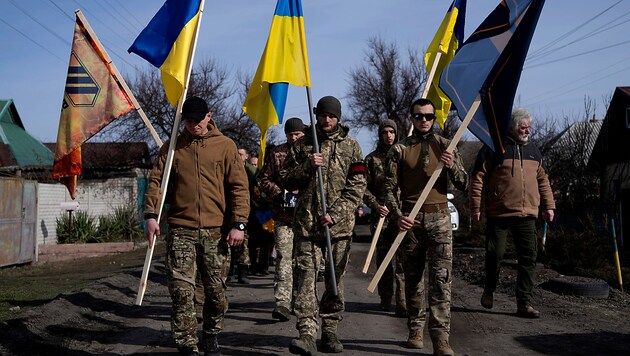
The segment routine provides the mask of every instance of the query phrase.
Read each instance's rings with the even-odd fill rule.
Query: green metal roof
[[[47,166],[51,167],[54,160],[54,153],[26,131],[15,107],[13,100],[4,100],[0,99],[0,143],[4,144],[9,147],[12,156],[20,167]]]

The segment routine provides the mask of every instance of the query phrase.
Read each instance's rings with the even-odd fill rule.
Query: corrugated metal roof
[[[21,120],[12,99],[7,100],[0,100],[0,142],[8,147],[10,152],[11,158],[21,167],[48,166],[52,166],[54,156],[53,152],[32,136],[25,130]]]
[[[575,152],[576,146],[581,147],[580,154],[573,157],[577,160],[577,164],[585,166],[587,165],[596,143],[602,126],[602,120],[590,120],[577,122],[561,133],[559,135],[556,141],[552,146],[552,150],[561,150],[567,152]]]

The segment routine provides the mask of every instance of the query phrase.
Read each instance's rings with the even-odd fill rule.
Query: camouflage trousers
[[[429,319],[429,334],[433,340],[448,339],[450,335],[452,267],[452,236],[450,214],[448,210],[441,210],[434,213],[419,213],[416,218],[416,223],[406,235],[399,248],[401,254],[406,284],[405,288],[408,310],[408,330],[423,330],[426,320],[426,312],[425,303],[426,295],[424,279],[425,263],[427,263],[429,281],[428,285]]]
[[[172,302],[171,326],[176,345],[179,350],[185,347],[197,349],[197,322],[195,308],[193,301],[195,290],[195,280],[198,272],[204,289],[203,322],[203,332],[204,338],[216,335],[224,328],[224,317],[228,307],[228,302],[224,292],[225,288],[223,269],[225,261],[229,259],[229,249],[226,238],[221,232],[219,228],[203,229],[178,228],[171,228],[167,239],[167,247],[166,264],[169,281],[168,287]]]
[[[406,312],[405,281],[404,272],[402,263],[401,250],[398,249],[391,262],[387,267],[378,283],[378,293],[382,302],[391,302],[392,297],[395,295],[396,312]],[[377,242],[376,251],[376,259],[377,269],[381,265],[399,231],[395,223],[385,227],[381,231],[381,236]],[[372,237],[377,226],[372,226]]]
[[[294,244],[294,235],[290,225],[280,221],[275,221],[275,240],[276,260],[274,284],[274,295],[277,307],[283,306],[290,310],[292,309],[293,291],[293,276],[294,262],[293,258]]]
[[[318,303],[316,284],[318,268],[322,260],[322,253],[326,253],[326,242],[322,239],[315,240],[309,237],[295,236],[295,256],[296,264],[294,269],[297,292],[294,303],[294,309],[297,320],[296,327],[301,335],[308,335],[316,338],[318,330],[317,312],[322,320],[322,332],[336,333],[338,324],[343,318],[342,314],[344,310],[344,294],[343,281],[348,261],[351,244],[351,236],[339,238],[332,241],[332,252],[338,293],[336,297],[330,288],[330,267],[327,263],[324,283],[325,289],[320,302]]]

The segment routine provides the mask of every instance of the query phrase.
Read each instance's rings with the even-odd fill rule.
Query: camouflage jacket
[[[403,216],[403,213],[408,213],[415,204],[432,174],[438,166],[440,156],[450,143],[448,139],[433,133],[422,136],[415,130],[413,135],[405,138],[390,149],[388,153],[388,161],[386,169],[386,179],[384,193],[384,200],[392,215],[392,219],[397,219]],[[444,168],[428,195],[423,205],[438,204],[447,204],[448,179],[458,190],[466,190],[468,182],[468,175],[456,148],[453,152],[455,156],[455,162],[452,169]],[[401,194],[399,200],[397,193]],[[423,152],[426,147],[427,153]]]
[[[371,210],[371,223],[374,224],[379,221],[379,215],[377,211],[378,207],[384,204],[383,199],[384,195],[385,179],[386,179],[385,172],[387,156],[390,147],[383,144],[379,144],[376,149],[365,157],[366,170],[367,174],[367,187],[363,197],[363,201]]]
[[[267,154],[266,162],[260,177],[260,185],[267,198],[272,200],[273,212],[274,219],[289,224],[292,222],[295,204],[297,196],[283,188],[280,179],[280,172],[289,150],[290,145],[287,143],[277,146]]]
[[[330,227],[331,239],[351,236],[354,226],[354,211],[360,203],[366,187],[365,167],[363,162],[361,148],[357,141],[348,136],[349,128],[339,123],[338,129],[330,133],[325,133],[318,130],[318,139],[325,164],[321,168],[327,211],[335,223]],[[305,129],[306,134],[293,144],[287,155],[284,165],[280,172],[280,179],[285,188],[289,190],[299,190],[300,194],[297,201],[293,223],[293,229],[295,234],[303,237],[324,238],[325,229],[319,224],[319,219],[322,214],[320,191],[318,184],[317,170],[311,167],[311,160],[313,149],[312,129]]]

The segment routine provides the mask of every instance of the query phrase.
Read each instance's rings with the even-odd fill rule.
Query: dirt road
[[[535,303],[543,317],[537,320],[520,319],[514,316],[513,280],[508,267],[495,299],[495,308],[489,311],[479,305],[481,290],[476,276],[481,267],[480,251],[458,250],[455,256],[457,261],[454,273],[451,344],[458,355],[623,355],[630,351],[630,305],[626,296],[613,292],[608,300],[559,296],[537,287],[535,291]],[[163,272],[163,257],[157,256],[150,275],[148,288],[142,307],[133,306],[142,268],[104,278],[77,292],[60,296],[51,302],[28,311],[19,318],[0,325],[0,355],[173,355],[177,354],[170,336],[170,301]],[[345,280],[346,312],[339,331],[346,355],[393,355],[432,354],[430,341],[421,352],[404,348],[407,333],[406,320],[377,310],[379,297],[366,289],[375,270],[374,266],[366,276],[361,271],[368,248],[368,242],[354,242],[349,270]],[[280,324],[270,317],[273,306],[273,280],[271,276],[252,278],[252,285],[230,284],[227,292],[230,304],[224,332],[219,337],[224,355],[288,355],[289,340],[297,336],[294,320]]]

